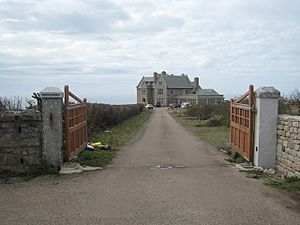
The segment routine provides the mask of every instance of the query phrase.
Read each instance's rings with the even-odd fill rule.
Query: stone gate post
[[[255,118],[254,135],[254,165],[259,167],[268,168],[275,168],[276,162],[276,134],[277,130],[278,110],[278,99],[280,96],[280,92],[273,87],[261,87],[255,91],[255,107],[257,111]]]
[[[58,166],[62,164],[63,160],[63,92],[59,88],[53,87],[47,87],[40,92],[42,103],[42,151],[44,160],[47,164],[52,165]]]

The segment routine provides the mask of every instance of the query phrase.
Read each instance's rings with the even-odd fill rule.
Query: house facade
[[[190,80],[186,74],[178,75],[169,75],[164,71],[160,73],[155,72],[152,77],[142,77],[142,78],[137,86],[137,102],[147,104],[155,104],[159,103],[163,106],[167,106],[172,103],[176,103],[189,102],[193,104],[217,104],[223,102],[224,99],[223,96],[212,89],[202,89],[199,84],[199,78],[195,76],[194,81],[190,81]]]

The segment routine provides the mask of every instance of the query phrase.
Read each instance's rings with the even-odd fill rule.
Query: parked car
[[[159,102],[157,102],[156,105],[156,107],[161,107],[161,103]]]
[[[181,108],[184,108],[190,105],[190,102],[182,102],[181,104]]]
[[[181,108],[181,104],[179,103],[177,103],[174,108]]]
[[[144,107],[147,109],[153,109],[153,105],[152,104],[148,104]]]
[[[169,107],[173,109],[175,105],[174,103],[170,103],[169,106]]]

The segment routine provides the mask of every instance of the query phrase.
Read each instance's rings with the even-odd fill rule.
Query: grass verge
[[[81,165],[85,165],[97,167],[103,167],[108,164],[111,163],[118,149],[126,144],[131,138],[135,136],[138,131],[142,126],[148,119],[152,113],[149,111],[145,111],[141,113],[110,129],[109,132],[103,132],[94,134],[92,140],[95,142],[100,141],[105,144],[110,145],[113,149],[110,151],[89,151],[85,150],[81,152],[78,156],[77,160]]]
[[[243,171],[242,170],[239,172],[246,172],[247,174],[247,178],[257,179],[261,179],[264,180],[264,184],[273,188],[275,188],[283,190],[290,192],[296,192],[300,191],[300,178],[295,177],[282,177],[284,178],[274,175],[269,175],[265,174],[262,170],[257,170],[253,169],[255,170]]]
[[[187,117],[185,114],[176,112],[170,112],[171,116],[182,125],[187,128],[193,132],[202,140],[208,143],[226,151],[230,154],[230,148],[228,144],[229,140],[229,128],[224,126],[216,127],[209,127],[205,126],[206,121],[202,120],[198,120],[197,118]],[[240,172],[246,172],[248,178],[257,179],[264,179],[264,184],[278,189],[285,190],[291,192],[295,192],[300,191],[300,179],[296,177],[286,177],[282,178],[274,176],[270,176],[266,175],[263,171],[254,170],[244,171],[241,170]],[[237,164],[245,162],[244,158],[236,154],[234,154],[230,157],[225,158],[225,160],[231,163],[237,163]]]
[[[217,147],[218,149],[222,149],[226,151],[229,151],[229,128],[225,126],[214,127],[210,127],[204,126],[206,122],[206,121],[188,117],[182,113],[172,112],[171,111],[171,116],[177,121],[185,127],[186,127],[192,131],[202,140],[212,145]]]
[[[283,179],[275,177],[275,178],[266,179],[265,184],[274,188],[285,190],[291,192],[293,192],[300,191],[300,178],[294,177],[286,177]]]

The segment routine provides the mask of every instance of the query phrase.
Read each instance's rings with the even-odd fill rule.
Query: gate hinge
[[[250,111],[254,113],[257,113],[257,111],[254,105],[252,107],[251,105]]]

